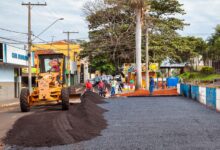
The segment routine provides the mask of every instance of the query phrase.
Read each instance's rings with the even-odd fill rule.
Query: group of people
[[[97,87],[98,89],[98,91],[99,95],[105,97],[107,92],[108,91],[107,86],[108,83],[105,82],[101,79],[97,80],[96,79],[94,84],[93,84],[89,81],[91,80],[87,80],[86,85],[86,91],[93,91],[93,87]],[[112,95],[113,97],[116,93],[116,89],[120,92],[122,92],[123,84],[124,83],[118,82],[114,77],[110,82],[111,97]],[[154,80],[151,76],[150,79],[150,81],[149,85],[150,83],[149,90],[151,96],[153,94],[154,86]]]
[[[103,79],[96,80],[98,78],[95,78],[95,82],[93,85],[90,81],[91,80],[87,80],[86,85],[86,91],[94,91],[94,88],[97,87],[99,95],[105,97],[108,90],[107,86],[108,87],[110,87],[110,92],[111,96],[114,96],[116,93],[116,89],[121,92],[122,92],[122,83],[119,83],[114,77],[112,80],[111,79],[109,83],[105,81],[101,80]]]
[[[87,80],[86,85],[86,91],[93,91],[93,87],[97,86],[98,87],[99,95],[105,97],[106,93],[106,86],[104,82],[102,80],[98,81],[93,85],[90,81],[91,80]]]

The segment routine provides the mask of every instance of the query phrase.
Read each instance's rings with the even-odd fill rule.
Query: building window
[[[0,62],[3,62],[3,45],[4,44],[0,43]]]

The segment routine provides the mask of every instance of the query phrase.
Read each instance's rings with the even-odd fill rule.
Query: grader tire
[[[22,112],[29,112],[30,110],[30,108],[28,100],[29,93],[29,89],[25,88],[26,89],[22,89],[20,95],[20,108]]]
[[[62,88],[61,93],[62,106],[62,110],[69,110],[69,89],[67,88]]]

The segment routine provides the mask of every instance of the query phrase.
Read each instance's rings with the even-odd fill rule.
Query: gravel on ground
[[[97,105],[104,102],[102,98],[95,93],[91,92],[86,92],[81,98],[81,103],[79,104],[71,105],[69,111],[64,111],[60,110],[55,107],[41,111],[38,111],[32,114],[25,116],[21,118],[16,121],[13,127],[7,134],[6,138],[3,140],[5,144],[10,145],[14,145],[26,147],[35,147],[50,146],[69,144],[79,142],[84,140],[88,140],[100,135],[101,130],[105,129],[107,125],[106,121],[103,116],[103,113],[107,111]],[[59,108],[61,106],[56,106]]]

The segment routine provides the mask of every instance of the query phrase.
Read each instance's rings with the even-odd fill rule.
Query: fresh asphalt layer
[[[41,149],[59,150],[64,149],[70,150],[74,149],[79,150],[83,149],[87,150],[133,150],[137,149],[144,150],[207,150],[215,150],[220,149],[220,114],[192,100],[181,97],[138,97],[134,98],[121,98],[107,99],[108,103],[100,105],[109,111],[104,114],[109,126],[101,132],[102,135],[91,140],[69,145],[65,145],[48,148],[38,148]],[[29,149],[36,149],[34,148],[26,148]]]

